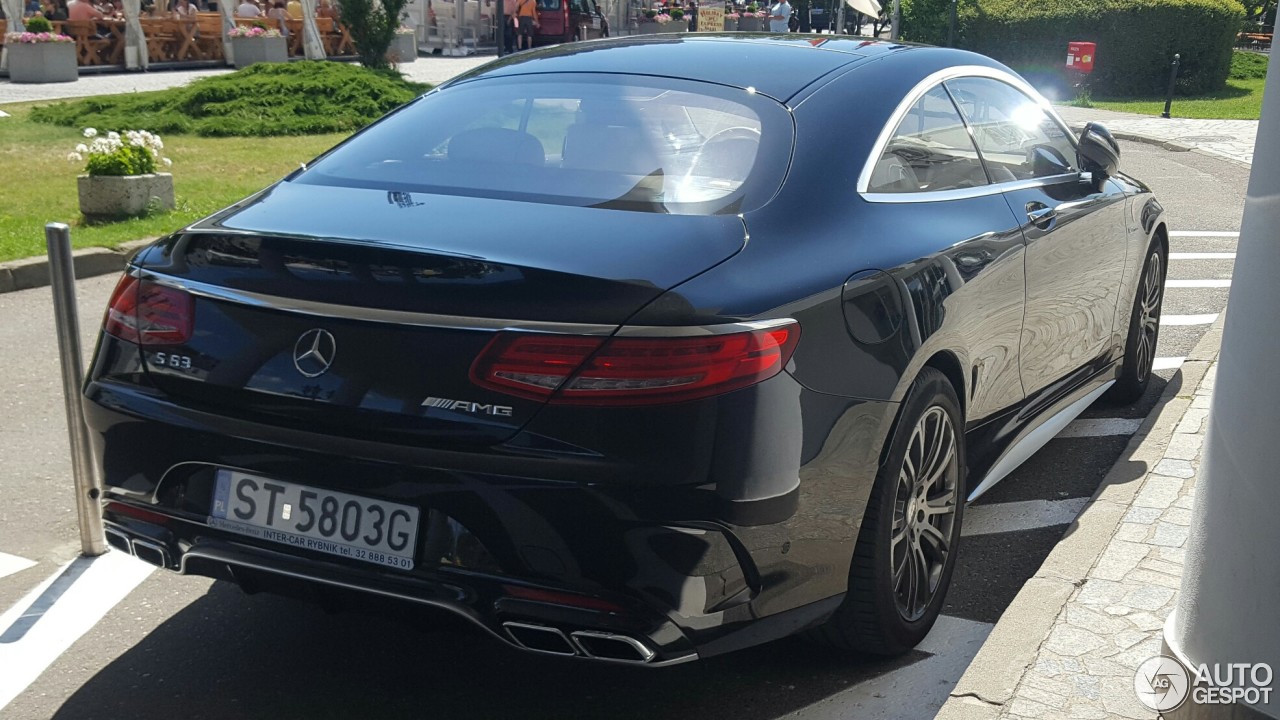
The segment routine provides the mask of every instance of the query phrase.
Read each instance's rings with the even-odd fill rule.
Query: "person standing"
[[[784,33],[789,32],[789,22],[792,12],[792,7],[787,0],[779,0],[770,7],[770,31],[776,33]]]
[[[533,48],[534,36],[534,29],[539,26],[536,0],[518,0],[517,9],[518,30],[517,47],[522,50]]]

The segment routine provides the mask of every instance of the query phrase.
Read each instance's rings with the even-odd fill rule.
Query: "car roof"
[[[752,90],[784,102],[812,83],[833,71],[859,64],[886,53],[908,50],[912,45],[851,36],[751,33],[699,33],[695,34],[633,36],[563,44],[517,54],[488,63],[451,81],[448,85],[486,78],[548,73],[610,73],[647,75],[703,81]]]

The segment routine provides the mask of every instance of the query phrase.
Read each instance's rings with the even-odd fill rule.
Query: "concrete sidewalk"
[[[1222,327],[1221,317],[1185,362],[1156,409],[1062,541],[1010,605],[937,716],[938,720],[1111,719],[1153,720],[1158,714],[1140,704],[1134,690],[1134,675],[1140,663],[1161,653],[1161,632],[1180,586],[1183,560]]]
[[[1056,106],[1058,113],[1075,129],[1090,121],[1102,122],[1117,138],[1160,145],[1171,151],[1196,151],[1244,165],[1251,165],[1255,140],[1259,122],[1254,120],[1210,120],[1179,118],[1164,118],[1092,108],[1087,109],[1068,106]]]

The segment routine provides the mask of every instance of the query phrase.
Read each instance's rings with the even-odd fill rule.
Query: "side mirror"
[[[1087,124],[1081,134],[1077,148],[1078,162],[1081,170],[1103,177],[1110,177],[1119,173],[1120,151],[1118,143],[1109,131],[1100,123],[1092,122]]]

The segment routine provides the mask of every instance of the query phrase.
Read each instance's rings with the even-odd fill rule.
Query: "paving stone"
[[[1131,590],[1119,582],[1090,578],[1078,594],[1075,601],[1089,605],[1105,606],[1119,604]]]
[[[1194,497],[1193,495],[1185,495],[1180,497],[1173,503],[1173,507],[1184,509],[1192,509]]]
[[[1191,463],[1187,460],[1172,459],[1167,457],[1158,463],[1152,472],[1157,475],[1185,479],[1192,478],[1195,474],[1195,470]]]
[[[1095,677],[1118,676],[1132,678],[1134,669],[1128,668],[1108,658],[1086,657],[1081,660],[1088,674]]]
[[[1145,525],[1153,523],[1162,516],[1162,512],[1161,508],[1155,507],[1135,507],[1129,509],[1124,518],[1125,522]]]
[[[1059,710],[1065,709],[1069,698],[1074,692],[1073,686],[1071,685],[1040,676],[1033,672],[1029,672],[1018,691],[1018,697]]]
[[[1067,624],[1101,635],[1113,635],[1124,631],[1129,628],[1129,624],[1125,619],[1113,617],[1098,612],[1080,603],[1069,603],[1063,615]]]
[[[1045,648],[1057,654],[1072,657],[1077,657],[1106,646],[1107,642],[1091,631],[1063,624],[1054,627],[1044,644]]]
[[[1194,460],[1199,456],[1203,442],[1203,436],[1196,434],[1173,433],[1165,452],[1165,458],[1169,458],[1185,460]]]
[[[1138,583],[1145,583],[1149,585],[1153,585],[1176,591],[1180,589],[1181,585],[1180,574],[1177,576],[1172,576],[1167,574],[1144,569],[1136,569],[1129,575],[1128,579]]]
[[[1070,704],[1067,716],[1070,720],[1107,720],[1111,717],[1105,710],[1097,707],[1091,703],[1077,701]]]
[[[1201,409],[1208,410],[1210,406],[1211,397],[1207,395],[1198,395],[1193,398],[1192,403],[1190,407],[1196,409]]]
[[[1149,637],[1149,633],[1130,630],[1126,630],[1113,635],[1113,643],[1119,648],[1123,650],[1127,649],[1133,646]]]
[[[1126,575],[1134,570],[1142,559],[1152,550],[1145,544],[1115,540],[1107,548],[1089,576],[1107,580],[1118,581],[1124,579]]]
[[[1132,609],[1124,606],[1108,606],[1103,610],[1110,615],[1119,616],[1126,616],[1132,612]]]
[[[1182,547],[1188,539],[1190,528],[1186,525],[1179,525],[1162,521],[1156,524],[1155,531],[1149,542],[1156,545],[1172,547]]]
[[[1164,607],[1174,597],[1174,590],[1164,587],[1145,584],[1132,589],[1124,599],[1125,604],[1137,609],[1153,611]]]
[[[1135,612],[1126,616],[1128,621],[1132,623],[1138,630],[1145,632],[1153,632],[1162,628],[1164,624],[1163,620],[1148,612],[1143,611],[1141,612]]]
[[[1176,505],[1165,511],[1161,518],[1163,521],[1181,526],[1190,526],[1192,517],[1191,512],[1189,508],[1181,508]]]
[[[1181,494],[1183,485],[1182,481],[1176,478],[1169,477],[1151,476],[1148,480],[1134,501],[1134,505],[1140,507],[1166,509],[1175,503]]]
[[[1175,433],[1193,434],[1202,432],[1204,423],[1208,416],[1208,409],[1188,409],[1175,429]]]
[[[1158,547],[1155,551],[1154,555],[1148,557],[1154,557],[1162,560],[1180,565],[1185,564],[1185,550],[1182,548],[1162,547]]]
[[[1072,677],[1072,683],[1076,696],[1082,697],[1095,700],[1100,698],[1101,689],[1099,679],[1089,675],[1080,674]]]
[[[1181,565],[1172,563],[1149,556],[1140,563],[1140,568],[1146,570],[1162,573],[1174,577],[1179,577],[1184,569]]]
[[[1129,523],[1130,522],[1122,523],[1115,536],[1116,539],[1130,542],[1145,543],[1151,531],[1151,527],[1147,524]]]
[[[1044,704],[1018,697],[1014,699],[1010,706],[1010,715],[1006,717],[1017,717],[1035,719],[1047,718],[1049,713],[1053,708]]]

